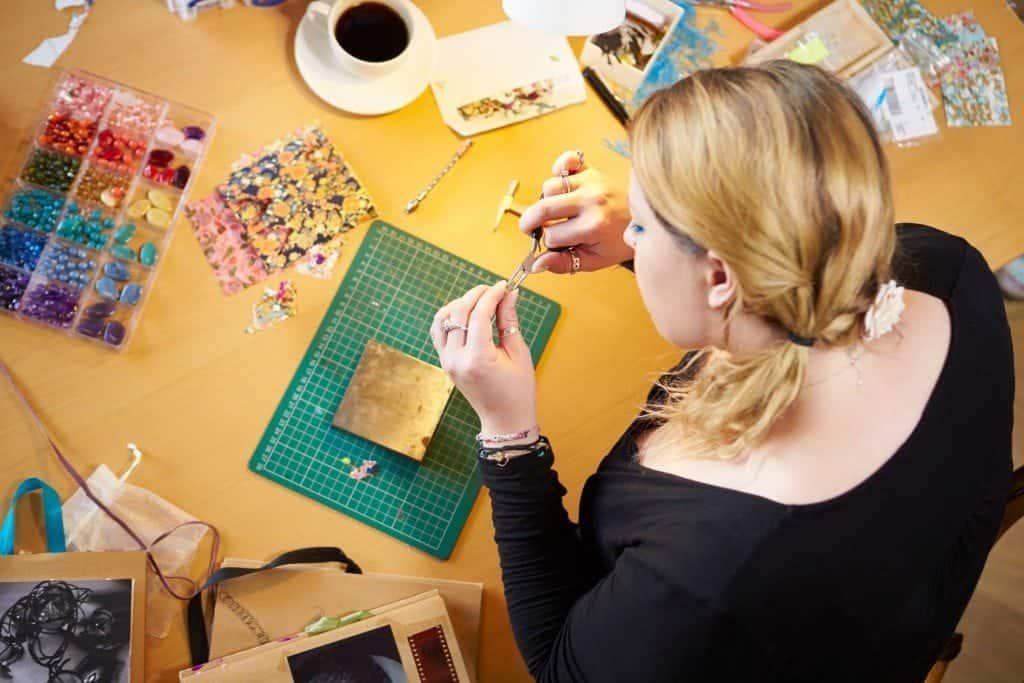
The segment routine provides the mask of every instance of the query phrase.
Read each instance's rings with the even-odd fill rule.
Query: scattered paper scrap
[[[93,0],[55,0],[55,9],[60,10],[76,7],[85,7],[84,11],[78,12],[71,16],[67,33],[44,39],[36,48],[23,58],[23,63],[47,68],[53,65],[60,56],[64,53],[76,36],[87,17]]]

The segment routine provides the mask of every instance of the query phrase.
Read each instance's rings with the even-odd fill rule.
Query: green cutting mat
[[[428,334],[436,310],[480,283],[495,283],[500,277],[378,220],[370,228],[299,367],[249,463],[250,469],[299,493],[349,515],[411,545],[443,559],[448,559],[480,488],[475,451],[478,419],[465,399],[456,391],[447,407],[421,464],[330,425],[368,340],[373,339],[437,366],[438,359]],[[561,310],[557,303],[522,289],[518,307],[521,330],[536,363],[549,338]],[[347,456],[355,465],[366,459],[378,461],[377,475],[361,481],[351,479],[341,459]]]

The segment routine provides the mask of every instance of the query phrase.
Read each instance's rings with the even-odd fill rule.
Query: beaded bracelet
[[[476,441],[479,443],[485,442],[494,443],[504,443],[519,440],[525,438],[535,431],[539,432],[539,426],[535,425],[525,430],[519,432],[506,434],[488,435],[481,433],[476,436]]]
[[[546,437],[541,436],[532,443],[521,445],[490,448],[478,447],[478,454],[480,459],[495,463],[500,467],[506,466],[511,458],[534,454],[541,456],[550,448],[550,443]]]

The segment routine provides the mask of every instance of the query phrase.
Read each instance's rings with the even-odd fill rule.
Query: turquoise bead
[[[157,248],[153,243],[147,242],[140,247],[139,254],[139,261],[146,266],[152,266],[155,264],[157,257]]]
[[[127,244],[134,236],[136,232],[136,227],[131,224],[125,224],[114,233],[114,242],[121,245]]]
[[[130,261],[134,261],[137,257],[133,249],[121,244],[115,244],[110,250],[113,255],[119,258]]]

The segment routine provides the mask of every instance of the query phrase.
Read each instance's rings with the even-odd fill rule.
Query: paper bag
[[[444,601],[473,682],[476,675],[483,584],[439,579],[381,574],[346,574],[336,565],[315,565],[291,565],[226,581],[218,585],[210,641],[210,658],[213,659],[260,645],[301,630],[321,616],[337,616],[394,602],[436,588]],[[260,562],[226,558],[221,566],[254,568],[260,566]]]
[[[106,680],[121,683],[142,683],[144,676],[146,578],[146,554],[139,551],[129,552],[22,554],[0,558],[0,622],[15,626],[14,632],[23,635],[12,643],[0,642],[0,676],[27,683],[70,680],[72,672],[84,680]],[[44,629],[17,629],[17,624],[38,614],[46,614]]]
[[[225,683],[259,681],[263,683],[315,683],[321,680],[384,680],[414,683],[461,683],[469,680],[444,602],[436,590],[372,610],[358,622],[316,635],[300,633],[184,671],[179,674],[180,681],[192,683]]]

